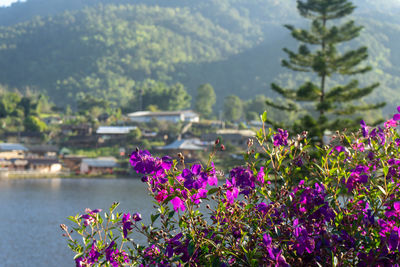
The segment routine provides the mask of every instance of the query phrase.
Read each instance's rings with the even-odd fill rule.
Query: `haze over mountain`
[[[303,74],[288,72],[280,66],[280,60],[285,56],[282,47],[296,49],[297,45],[282,24],[306,25],[306,21],[297,14],[296,1],[262,0],[213,0],[195,1],[173,0],[168,1],[140,0],[28,0],[0,10],[0,84],[23,90],[28,87],[46,93],[59,105],[74,104],[77,92],[85,92],[106,98],[120,105],[127,105],[136,94],[135,88],[152,80],[170,83],[182,82],[193,95],[199,84],[211,83],[217,94],[217,100],[220,104],[226,95],[235,94],[246,99],[262,94],[274,97],[270,89],[270,83],[274,81],[291,86],[302,80],[310,78]],[[394,0],[376,1],[370,0],[353,1],[358,7],[353,17],[357,24],[364,25],[365,29],[358,40],[347,44],[342,49],[354,48],[363,45],[369,46],[369,62],[375,69],[370,73],[357,77],[363,84],[380,81],[381,85],[368,99],[383,100],[388,102],[385,113],[391,113],[400,101],[398,90],[400,83],[400,51],[396,48],[400,38],[400,18],[395,15],[400,9],[400,1]],[[341,81],[342,77],[332,77],[337,81]]]

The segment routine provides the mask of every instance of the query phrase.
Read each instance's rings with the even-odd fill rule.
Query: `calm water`
[[[74,266],[73,253],[68,249],[66,240],[63,236],[59,224],[63,223],[72,226],[67,217],[79,213],[84,213],[85,208],[100,208],[106,211],[112,202],[117,201],[121,203],[116,211],[123,212],[141,212],[144,218],[149,217],[152,206],[151,198],[147,194],[146,186],[139,179],[23,179],[19,180],[0,180],[0,266]]]

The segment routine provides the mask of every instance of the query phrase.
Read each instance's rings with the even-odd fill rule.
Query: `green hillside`
[[[236,94],[245,100],[257,94],[263,94],[274,97],[269,87],[272,80],[292,86],[307,78],[298,74],[288,73],[280,66],[280,59],[284,57],[282,47],[296,48],[287,31],[282,25],[286,23],[299,25],[303,23],[297,14],[294,1],[260,0],[218,0],[192,1],[174,0],[162,2],[158,1],[96,0],[29,0],[25,3],[18,3],[8,8],[0,8],[0,49],[0,84],[23,91],[28,88],[47,93],[58,105],[75,105],[77,92],[85,92],[111,101],[118,105],[127,105],[136,95],[136,89],[150,79],[170,83],[182,82],[193,96],[199,84],[211,83],[217,92],[217,103],[221,103],[226,95]],[[377,6],[376,1],[359,0],[354,2],[360,6],[355,14],[357,23],[365,26],[362,37],[347,46],[368,45],[370,54],[369,63],[374,67],[374,71],[358,78],[367,84],[376,81],[381,81],[381,86],[369,99],[383,99],[389,103],[384,113],[390,113],[400,101],[400,94],[396,93],[400,84],[400,52],[395,48],[400,35],[400,20],[393,14],[400,8],[396,1]]]

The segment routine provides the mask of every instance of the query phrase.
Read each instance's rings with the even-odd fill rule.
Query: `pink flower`
[[[257,175],[257,180],[260,184],[264,184],[264,179],[265,175],[264,171],[264,167],[261,167],[260,170]]]
[[[213,162],[211,162],[211,167],[212,167],[207,181],[210,186],[217,186],[218,184],[218,179],[216,175],[215,167]]]
[[[158,193],[155,197],[156,200],[160,203],[165,200],[168,196],[168,192],[164,189],[159,192]]]
[[[175,211],[176,213],[180,209],[185,212],[186,208],[183,201],[178,197],[176,197],[174,198],[170,201],[172,204]]]
[[[200,200],[203,199],[207,197],[207,194],[208,190],[204,189],[200,188],[202,189],[199,189],[197,193],[193,195],[192,195],[191,199],[193,203],[198,204],[202,201]]]
[[[239,191],[237,187],[234,186],[235,182],[235,178],[233,176],[232,180],[232,184],[229,180],[226,180],[226,184],[228,189],[227,190],[226,195],[227,201],[231,204],[233,204],[235,199],[239,196],[238,195]]]
[[[395,127],[397,126],[397,122],[393,119],[390,119],[384,123],[384,127],[386,128],[390,128]],[[400,114],[396,114],[396,115],[400,115]]]

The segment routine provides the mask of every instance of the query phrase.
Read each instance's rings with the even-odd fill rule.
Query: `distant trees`
[[[216,95],[213,87],[209,84],[204,84],[197,88],[197,95],[195,99],[194,106],[194,110],[200,114],[205,118],[210,118],[213,112],[213,106],[215,105],[216,101]]]
[[[234,121],[239,121],[242,116],[243,111],[243,107],[241,99],[238,96],[234,95],[230,95],[225,98],[224,102],[223,111],[224,118],[225,120]]]
[[[96,97],[91,94],[87,94],[82,92],[80,92],[77,96],[76,100],[78,113],[82,115],[89,115],[96,118],[104,112],[107,112],[110,107],[110,102],[104,99],[105,98]]]
[[[129,103],[130,108],[134,110],[162,110],[166,111],[179,110],[185,109],[190,107],[191,101],[191,97],[181,83],[177,83],[170,86],[164,83],[160,82],[153,82],[143,85],[142,87],[137,89],[137,93],[132,103]]]
[[[47,125],[37,117],[35,116],[30,115],[24,119],[23,123],[25,131],[36,132],[43,132],[47,130]]]
[[[257,120],[259,120],[259,116],[265,111],[267,107],[266,102],[266,97],[263,95],[256,95],[255,98],[249,100],[244,103],[245,117],[246,121]]]
[[[10,92],[6,90],[0,92],[0,122],[3,128],[9,131],[22,131],[23,129],[27,131],[42,132],[48,129],[47,128],[46,124],[40,120],[41,108],[47,106],[46,109],[51,107],[52,103],[48,102],[46,97],[45,97],[40,94],[30,94],[24,96],[18,92]]]
[[[385,103],[371,104],[359,104],[358,100],[372,92],[380,84],[376,83],[362,88],[356,79],[350,80],[346,84],[329,86],[328,81],[334,74],[348,76],[365,73],[371,70],[371,67],[361,64],[368,56],[367,50],[364,46],[354,50],[350,50],[342,53],[337,49],[338,45],[351,40],[359,36],[362,26],[356,26],[352,19],[338,26],[338,20],[350,15],[356,7],[348,0],[311,0],[303,1],[297,0],[297,7],[301,16],[312,21],[309,29],[300,29],[290,25],[286,25],[292,35],[300,44],[297,52],[284,48],[288,58],[282,61],[283,66],[294,71],[310,73],[310,80],[301,85],[298,89],[285,89],[274,83],[270,86],[276,92],[285,98],[300,103],[310,103],[311,108],[307,112],[293,128],[296,132],[307,128],[311,134],[321,140],[325,130],[336,130],[354,126],[358,121],[350,117],[342,117],[346,115],[351,115],[358,111],[365,111],[382,107]],[[286,106],[270,101],[266,101],[270,106],[282,110],[296,110],[295,106]],[[318,77],[317,81],[311,81],[313,76]],[[305,109],[301,107],[296,111],[304,111]],[[330,24],[334,20],[335,24]]]

